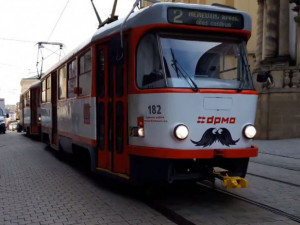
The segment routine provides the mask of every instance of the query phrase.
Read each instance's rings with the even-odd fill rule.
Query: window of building
[[[92,69],[91,56],[91,52],[90,50],[80,57],[79,62],[79,93],[77,93],[81,96],[87,95],[91,94],[91,83],[92,75],[91,71]]]
[[[66,97],[66,74],[67,76],[66,70],[66,66],[65,66],[60,69],[59,70],[59,89],[58,96],[59,94],[59,99],[65,99]]]

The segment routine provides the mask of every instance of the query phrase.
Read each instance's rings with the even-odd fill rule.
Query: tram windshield
[[[137,81],[138,87],[142,89],[161,88],[190,88],[197,91],[199,88],[222,89],[235,89],[239,90],[248,89],[253,89],[253,84],[250,72],[247,58],[245,42],[241,41],[210,38],[186,38],[182,39],[170,37],[160,36],[153,34],[147,34],[141,41],[138,47],[137,54]]]

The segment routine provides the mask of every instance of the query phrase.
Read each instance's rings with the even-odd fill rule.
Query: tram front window
[[[147,51],[147,47],[150,48],[149,41],[143,45],[143,39],[140,43],[137,54],[137,83],[140,88],[191,88],[194,90],[200,88],[225,89],[253,89],[252,78],[249,69],[245,47],[245,43],[243,42],[213,40],[208,41],[191,39],[182,39],[163,37],[157,38],[153,35],[153,43],[157,43],[153,51]],[[142,65],[153,65],[150,72],[145,73],[141,71]],[[148,52],[148,57],[140,57],[142,52]],[[154,59],[158,61],[153,64]]]

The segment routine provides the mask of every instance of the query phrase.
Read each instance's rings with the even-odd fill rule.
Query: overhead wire
[[[41,48],[45,48],[43,44],[53,44],[55,43],[51,43],[49,41],[53,34],[64,13],[68,5],[70,0],[67,0],[67,1],[55,24],[46,42],[39,42],[37,57],[37,62],[36,64],[37,72],[39,79],[42,75],[43,65],[44,60],[51,56],[51,55],[56,54],[59,56],[60,59],[61,55],[62,54],[57,54],[57,51],[54,51],[48,48],[46,48],[47,50],[51,52],[51,54],[50,54],[45,57],[43,55]],[[41,62],[38,60],[40,59],[38,58],[42,58],[41,59]],[[39,62],[41,64],[39,69]],[[41,53],[41,57],[40,57],[40,55]],[[61,51],[61,46],[60,49]],[[48,41],[49,43],[47,43]]]
[[[70,0],[68,0],[65,5],[58,19],[55,24],[55,25],[52,30],[47,40],[47,43],[49,41],[55,30],[64,12],[67,7]]]
[[[10,38],[6,38],[0,37],[0,40],[9,41],[21,42],[26,43],[37,43],[35,41],[23,40]]]

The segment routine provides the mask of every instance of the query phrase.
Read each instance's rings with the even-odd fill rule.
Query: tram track
[[[267,205],[250,199],[221,189],[216,187],[213,187],[209,185],[202,183],[197,183],[197,184],[202,186],[211,190],[214,190],[218,192],[226,195],[244,202],[251,204],[268,211],[274,213],[274,214],[282,216],[294,221],[300,223],[300,217],[298,216],[293,215],[289,213],[287,213],[281,210]]]
[[[265,179],[276,182],[289,185],[291,186],[298,187],[300,188],[300,185],[298,184],[293,183],[285,181],[280,180],[278,179],[272,178],[265,176],[260,175],[252,173],[249,173],[248,171],[247,175],[249,175]]]
[[[280,157],[285,158],[293,159],[300,160],[300,158],[296,157],[294,157],[283,155],[270,153],[264,152],[259,152],[259,154],[263,154],[267,155],[276,156]]]
[[[291,167],[285,166],[277,165],[270,163],[261,162],[255,161],[251,161],[251,163],[252,163],[268,166],[278,168],[289,170],[294,171],[300,171],[298,168]]]
[[[192,195],[199,195],[199,193],[196,189],[201,187],[208,191],[216,192],[227,198],[227,197],[232,198],[238,200],[267,211],[276,215],[284,217],[295,222],[300,223],[300,217],[286,212],[282,210],[254,200],[242,196],[222,189],[203,182],[197,182],[195,186],[191,191],[193,194],[185,198],[189,198],[192,203],[194,196]],[[155,198],[150,198],[145,201],[148,206],[160,213],[176,224],[181,225],[195,225],[199,224],[186,216],[181,214],[181,212],[176,210],[176,207],[168,207],[168,204],[162,200]],[[178,207],[180,207],[180,203],[178,203]],[[293,183],[288,185],[294,185]],[[285,182],[280,182],[283,183]],[[189,189],[191,188],[186,188]]]
[[[167,207],[163,204],[156,200],[148,200],[146,202],[148,206],[160,213],[167,218],[176,224],[181,225],[197,225],[183,216],[177,213],[173,210]]]

